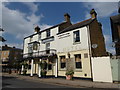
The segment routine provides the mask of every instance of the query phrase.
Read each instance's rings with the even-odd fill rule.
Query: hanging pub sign
[[[35,41],[34,43],[33,41],[33,50],[38,50],[38,46],[39,42]]]

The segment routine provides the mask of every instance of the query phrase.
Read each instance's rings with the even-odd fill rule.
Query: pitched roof
[[[40,31],[40,33],[45,31],[56,27],[64,24],[68,22],[62,22],[62,23],[55,25],[44,30]]]
[[[60,34],[65,32],[70,31],[74,29],[82,27],[88,25],[94,20],[96,20],[91,18],[86,20],[85,20],[81,22],[74,24],[66,28],[57,34]]]
[[[67,23],[68,22],[63,22],[61,23],[48,28],[43,30],[39,32],[28,36],[23,39],[25,39],[29,37],[33,36],[37,34],[45,31],[56,27]]]

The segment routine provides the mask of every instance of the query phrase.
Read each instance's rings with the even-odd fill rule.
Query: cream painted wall
[[[92,58],[92,67],[93,77],[93,81],[100,82],[112,82],[112,74],[111,70],[110,57],[109,56],[107,57],[96,57]]]
[[[58,27],[51,29],[51,36],[54,36],[54,41],[51,41],[50,44],[50,49],[56,49],[58,53],[59,52],[65,52],[74,51],[86,49],[90,48],[88,46],[88,38],[87,31],[87,27],[84,27],[73,30],[62,34],[56,35],[58,32]],[[76,31],[79,30],[80,32],[80,43],[74,44],[73,39],[73,32]],[[27,53],[28,53],[28,49],[27,46],[28,48],[28,43],[30,42],[30,38],[26,38],[24,42],[24,54]],[[46,49],[46,44],[41,42],[39,39],[40,45],[40,49],[39,51],[47,50]],[[36,41],[38,41],[39,35],[37,34],[32,37],[32,41],[31,42]],[[45,31],[41,33],[41,39],[47,38],[46,37],[46,31]]]
[[[76,68],[75,70],[74,77],[81,77],[88,78],[92,78],[91,73],[91,66],[90,61],[89,50],[82,50],[78,51],[75,51],[69,52],[71,56],[71,58],[74,58],[74,55],[77,54],[81,54],[82,68],[82,69],[77,70]],[[66,57],[67,58],[68,58],[67,53],[63,52],[65,53],[60,53],[56,54],[58,55],[58,74],[60,76],[65,76],[66,70],[67,69],[60,69],[60,58],[59,57],[65,55]],[[88,53],[88,58],[84,58],[84,54],[87,53]],[[84,75],[87,74],[87,76]],[[75,64],[75,63],[74,62],[74,64]]]
[[[46,37],[46,32],[45,31],[41,33],[41,39],[47,38]]]
[[[30,38],[26,38],[25,40],[24,38],[24,45],[23,54],[28,53],[28,43],[30,42]]]

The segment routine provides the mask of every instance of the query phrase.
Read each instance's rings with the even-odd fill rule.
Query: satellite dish
[[[96,44],[92,44],[92,48],[97,48],[99,46]]]
[[[115,43],[112,43],[112,47],[115,47]]]

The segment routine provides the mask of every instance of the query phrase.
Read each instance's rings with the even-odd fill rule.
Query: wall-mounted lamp
[[[67,56],[68,54],[68,58],[70,58],[70,53],[68,52]]]

